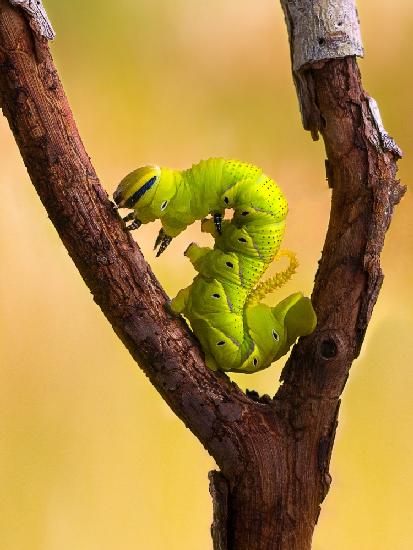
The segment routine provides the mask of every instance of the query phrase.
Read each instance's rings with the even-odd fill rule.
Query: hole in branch
[[[320,350],[322,357],[326,359],[331,359],[333,358],[337,355],[338,351],[337,346],[334,340],[330,339],[326,339],[328,340],[323,340],[321,343]]]

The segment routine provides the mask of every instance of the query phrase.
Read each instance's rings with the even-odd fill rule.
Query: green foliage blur
[[[32,187],[5,119],[0,117],[0,181],[1,191],[0,240],[1,268],[0,293],[0,548],[7,550],[201,550],[211,548],[209,530],[211,507],[206,475],[214,463],[191,433],[177,420],[129,356],[96,305],[59,240]],[[256,163],[277,180],[289,199],[290,211],[285,246],[297,251],[301,264],[298,275],[270,303],[298,289],[310,293],[328,220],[330,193],[325,180],[323,147],[302,130],[291,74],[286,29],[279,4],[271,0],[211,0],[207,2],[177,0],[97,2],[47,0],[46,7],[58,35],[51,49],[86,146],[106,190],[111,194],[122,176],[139,165],[150,163],[182,168],[209,156],[231,157]],[[314,550],[407,550],[413,547],[411,495],[413,491],[413,419],[412,320],[413,241],[412,200],[408,193],[398,209],[387,239],[382,263],[386,278],[360,357],[354,365],[344,395],[331,469],[333,484],[321,514],[314,541]],[[411,36],[413,11],[410,1],[378,2],[365,0],[358,5],[367,57],[360,64],[366,89],[378,101],[386,128],[406,153],[399,170],[402,181],[409,184],[413,176]],[[196,227],[183,235],[157,260],[151,248],[159,227],[155,224],[140,229],[135,235],[153,269],[171,296],[189,283],[195,273],[182,253],[190,241],[207,242]],[[255,375],[233,377],[243,386],[274,395],[282,363]]]

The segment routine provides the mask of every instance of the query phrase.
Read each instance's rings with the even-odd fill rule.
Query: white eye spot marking
[[[166,199],[165,201],[163,201],[160,207],[161,212],[162,211],[165,210],[166,206],[167,208],[168,202]]]
[[[273,329],[272,328],[272,333],[274,340],[278,342],[280,338],[278,333]]]
[[[256,358],[254,358],[253,361],[254,366],[257,366],[258,362],[258,359]]]
[[[226,342],[224,341],[219,341],[218,343],[217,341],[217,346],[220,346],[225,345]]]

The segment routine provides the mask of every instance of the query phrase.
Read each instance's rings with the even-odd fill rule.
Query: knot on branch
[[[324,329],[315,334],[316,341],[314,342],[315,346],[315,353],[316,355],[315,360],[319,363],[327,364],[333,362],[337,362],[345,360],[347,356],[352,350],[350,349],[351,345],[349,340],[343,330],[329,329]]]
[[[332,359],[337,356],[338,350],[338,348],[336,342],[333,338],[328,337],[328,338],[323,339],[320,344],[320,349],[319,349],[321,357],[326,360],[328,360]]]

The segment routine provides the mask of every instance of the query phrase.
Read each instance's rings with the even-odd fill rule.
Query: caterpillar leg
[[[130,212],[130,213],[123,217],[122,219],[125,223],[126,222],[134,220],[135,215],[134,212]]]
[[[223,228],[231,223],[227,220],[222,220],[222,216],[221,214],[220,227],[220,232],[218,229],[214,218],[203,218],[201,222],[201,230],[202,232],[211,234],[215,239],[219,237],[222,234]]]
[[[155,250],[159,247],[155,257],[159,257],[164,251],[171,242],[172,241],[172,237],[166,234],[163,228],[162,227],[155,241],[154,250]]]
[[[131,231],[137,229],[142,225],[142,222],[139,220],[135,219],[130,225],[125,228],[129,231]]]
[[[222,233],[222,214],[220,213],[214,213],[213,220],[214,218],[214,224],[217,231],[220,236]]]
[[[219,367],[213,356],[208,353],[205,353],[205,361],[206,365],[210,370],[215,371],[219,370]]]
[[[216,329],[207,321],[200,319],[194,319],[191,323],[193,330],[201,344],[205,354],[206,365],[212,370],[231,371],[234,364],[238,363],[239,359],[239,346],[231,338],[227,336],[221,331]]]
[[[201,247],[195,243],[191,243],[187,248],[184,254],[187,258],[188,257],[195,269],[199,272],[206,256],[208,254],[212,251],[209,247]]]
[[[171,315],[178,318],[180,317],[180,312],[175,311],[172,307],[172,300],[168,298],[164,304],[164,309]]]
[[[170,310],[174,313],[179,314],[184,313],[188,299],[190,295],[191,285],[189,287],[180,290],[176,296],[171,301],[169,305]]]

